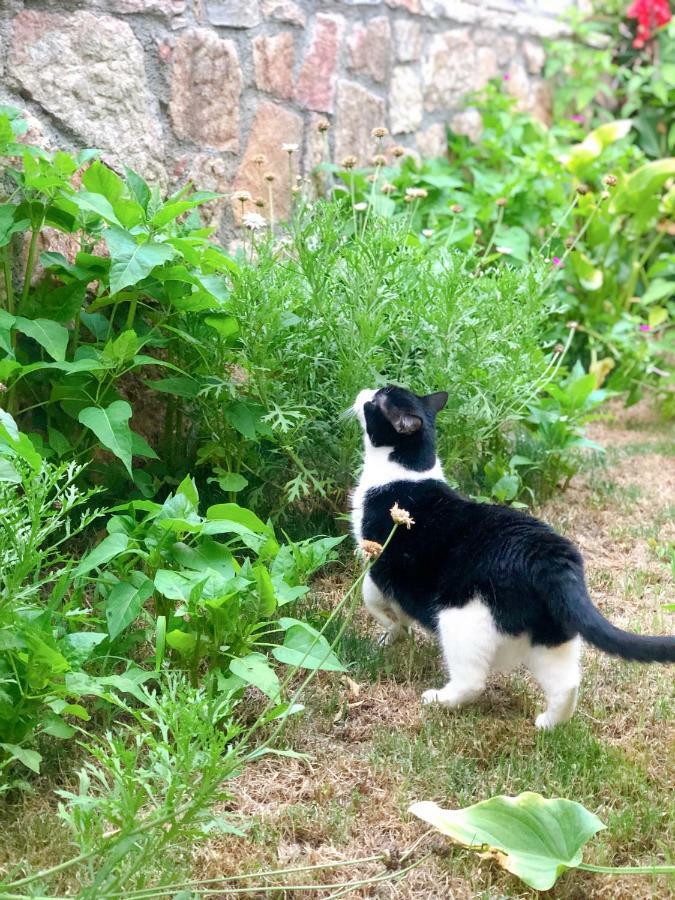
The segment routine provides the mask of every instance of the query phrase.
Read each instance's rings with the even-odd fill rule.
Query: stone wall
[[[445,123],[471,134],[479,125],[476,111],[462,111],[462,95],[501,74],[521,103],[546,120],[549,96],[541,75],[544,58],[540,40],[560,29],[553,14],[562,7],[559,0],[258,0],[0,0],[0,100],[28,110],[32,137],[52,146],[101,148],[111,165],[123,162],[171,187],[191,177],[199,187],[222,191],[248,189],[257,197],[271,188],[279,215],[288,207],[288,177],[262,182],[267,170],[286,176],[290,158],[282,143],[299,145],[290,160],[295,172],[309,169],[328,153],[337,161],[352,153],[365,163],[376,150],[370,134],[372,127],[386,125],[393,141],[424,155],[439,155],[445,148]],[[227,226],[232,208],[223,200],[208,211],[213,224]],[[327,121],[331,128],[322,133],[317,126]]]

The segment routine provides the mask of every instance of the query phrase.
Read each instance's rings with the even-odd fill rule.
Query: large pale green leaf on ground
[[[461,845],[483,851],[487,856],[537,890],[548,890],[566,869],[578,866],[582,861],[582,847],[593,835],[606,827],[599,818],[576,802],[561,798],[547,799],[534,792],[525,792],[515,797],[498,796],[462,809],[448,810],[429,800],[411,804],[409,811]]]
[[[604,279],[602,268],[596,268],[588,257],[583,253],[579,251],[571,255],[572,266],[578,278],[581,285],[585,290],[592,291],[598,290],[602,287]]]
[[[131,476],[131,468],[133,443],[131,430],[128,424],[132,414],[131,406],[125,401],[114,401],[107,408],[95,407],[87,407],[78,414],[78,421],[92,431],[103,445],[118,457],[122,462]]]
[[[286,630],[283,646],[275,647],[272,651],[273,656],[278,660],[289,665],[310,669],[318,669],[345,672],[345,668],[334,653],[325,637],[306,623],[290,618],[282,617],[279,621],[279,625]]]
[[[69,332],[64,326],[50,319],[27,319],[23,317],[17,317],[13,327],[17,330],[33,339],[43,347],[55,361],[64,362],[69,336]]]
[[[175,252],[171,246],[150,241],[143,243],[138,243],[131,234],[122,228],[111,226],[103,235],[110,254],[111,260],[109,279],[110,292],[114,294],[126,287],[133,286],[150,274],[153,268],[166,262],[173,257]]]
[[[269,697],[274,700],[278,699],[280,691],[279,679],[263,654],[253,652],[244,657],[233,659],[230,664],[230,671],[248,683],[258,688]]]
[[[108,536],[102,541],[89,553],[82,558],[73,572],[74,577],[85,574],[93,569],[102,565],[109,561],[128,548],[129,539],[127,535],[118,531]]]
[[[626,119],[606,123],[591,131],[581,143],[572,146],[570,152],[561,156],[561,160],[567,169],[574,174],[579,174],[591,163],[600,156],[606,147],[627,135],[632,126],[632,120]]]
[[[208,520],[223,520],[241,524],[255,533],[262,534],[270,531],[269,527],[253,512],[235,503],[226,503],[224,504],[217,504],[208,508],[206,516]]]

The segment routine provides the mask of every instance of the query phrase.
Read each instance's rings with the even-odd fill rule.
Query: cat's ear
[[[405,411],[385,400],[381,408],[385,417],[390,423],[397,433],[406,435],[412,434],[421,429],[423,423],[421,417]]]
[[[423,398],[428,407],[435,413],[439,412],[446,406],[448,399],[448,393],[444,391],[440,391],[428,395]]]

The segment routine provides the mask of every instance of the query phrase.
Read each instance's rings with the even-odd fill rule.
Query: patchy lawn
[[[651,864],[672,858],[675,834],[673,783],[673,669],[624,663],[586,648],[584,680],[578,712],[572,721],[550,733],[535,733],[533,719],[542,699],[526,674],[495,678],[480,703],[456,712],[420,707],[421,691],[442,681],[439,654],[433,642],[421,636],[384,650],[376,644],[377,628],[361,610],[342,642],[341,657],[351,663],[350,679],[322,675],[306,702],[309,710],[288,735],[289,745],[311,754],[308,761],[270,759],[247,771],[236,783],[238,805],[254,824],[245,839],[214,839],[195,854],[195,869],[200,875],[213,876],[239,871],[355,859],[390,848],[401,852],[424,832],[424,826],[406,813],[410,801],[429,798],[448,806],[463,806],[499,793],[515,794],[527,789],[581,801],[609,826],[588,846],[586,860],[605,865]],[[591,461],[566,492],[538,513],[579,544],[586,558],[593,599],[613,622],[636,631],[669,632],[673,618],[662,607],[673,600],[673,570],[675,563],[675,444],[672,431],[639,408],[593,426],[591,435],[608,449],[603,459]],[[434,838],[420,845],[418,856],[433,846],[435,855],[401,880],[345,894],[397,899],[527,897],[535,894],[496,867]],[[603,876],[575,873],[563,877],[550,896],[565,898],[651,898],[669,895],[664,878]],[[313,600],[319,610],[334,607],[348,581],[333,577],[317,587]],[[323,883],[383,871],[380,863],[322,874]],[[287,891],[284,897],[301,897],[301,892]]]
[[[409,803],[430,798],[448,806],[466,805],[499,793],[515,794],[527,789],[578,800],[598,814],[609,827],[588,845],[586,860],[597,864],[632,865],[671,860],[675,841],[673,669],[625,663],[586,649],[584,680],[578,712],[572,721],[550,733],[536,733],[532,721],[542,701],[538,690],[525,675],[496,678],[478,704],[456,712],[419,706],[422,690],[442,682],[439,654],[433,642],[421,635],[386,650],[376,645],[377,628],[360,609],[341,642],[340,654],[351,665],[349,678],[322,672],[306,698],[307,712],[293,721],[286,736],[288,747],[310,754],[306,760],[269,757],[247,770],[233,783],[236,810],[248,824],[245,837],[214,837],[193,851],[193,876],[206,877],[362,858],[388,850],[401,853],[424,834],[425,827],[406,813]],[[625,628],[662,633],[672,631],[672,616],[662,608],[674,599],[675,536],[675,444],[673,432],[642,408],[594,425],[591,435],[608,449],[603,460],[591,460],[566,493],[538,512],[577,543],[585,555],[593,598],[609,618]],[[364,888],[315,892],[292,890],[243,895],[261,897],[374,897],[401,900],[527,897],[535,895],[496,867],[433,836],[422,840],[411,860],[433,850],[432,856],[404,877]],[[36,870],[72,855],[66,831],[57,818],[53,786],[73,781],[74,748],[52,761],[51,774],[35,783],[36,794],[6,805],[0,816],[0,872],[11,860],[24,859]],[[572,872],[548,895],[566,900],[625,898],[632,900],[669,896],[669,884],[662,878],[604,876]],[[352,573],[334,574],[316,586],[308,613],[318,625],[343,594]],[[337,883],[384,872],[381,862],[295,876],[300,884]],[[77,888],[70,875],[57,888],[74,892]]]

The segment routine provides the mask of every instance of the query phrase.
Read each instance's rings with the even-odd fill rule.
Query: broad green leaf
[[[105,606],[105,613],[109,636],[112,641],[137,618],[146,600],[152,595],[154,588],[152,581],[145,576],[142,576],[141,586],[137,586],[130,582],[117,582],[109,593]]]
[[[253,652],[244,657],[233,659],[230,663],[230,671],[248,683],[256,687],[273,700],[278,700],[280,692],[280,686],[278,677],[263,654]]]
[[[170,394],[187,399],[193,399],[197,397],[200,390],[200,386],[199,382],[188,376],[174,376],[155,380],[148,380],[144,381],[145,385],[151,389]]]
[[[642,303],[649,304],[667,298],[675,294],[675,280],[669,280],[658,278],[651,282],[641,299]]]
[[[629,175],[624,181],[620,190],[614,198],[612,206],[619,212],[628,211],[636,211],[659,190],[668,179],[675,176],[675,156],[652,161],[642,166]]]
[[[132,472],[131,468],[133,447],[131,430],[127,424],[132,414],[132,409],[126,401],[114,401],[107,408],[93,407],[88,407],[82,410],[77,417],[79,422],[94,432],[101,444],[112,452],[122,461],[130,476]]]
[[[267,568],[263,564],[258,564],[253,567],[260,602],[259,611],[259,616],[268,617],[272,615],[276,609],[277,603],[275,588]]]
[[[66,635],[61,646],[65,645],[65,651],[71,664],[76,663],[81,666],[91,655],[96,646],[106,639],[107,635],[103,632],[85,631],[80,632],[72,632]]]
[[[33,339],[45,349],[53,359],[60,362],[64,361],[69,338],[69,332],[64,326],[50,319],[27,319],[23,317],[17,317],[13,328]]]
[[[234,503],[227,503],[225,504],[217,504],[208,508],[206,516],[208,520],[222,520],[235,522],[243,525],[252,531],[259,534],[269,532],[269,527],[256,515],[251,511]]]
[[[125,168],[125,174],[128,186],[135,199],[145,212],[147,209],[148,204],[151,194],[150,188],[143,178],[130,168]]]
[[[114,558],[127,549],[129,542],[129,538],[126,534],[120,533],[113,533],[105,538],[89,553],[84,556],[73,571],[73,578],[86,574],[95,568],[100,567]]]
[[[125,288],[136,284],[148,275],[156,266],[161,265],[169,260],[174,256],[175,252],[171,246],[150,241],[143,243],[138,243],[130,233],[122,228],[113,226],[106,230],[104,237],[111,259],[109,278],[110,291],[113,295]]]
[[[82,174],[82,182],[89,192],[102,195],[113,205],[124,192],[125,186],[121,178],[106,165],[96,159]]]
[[[4,457],[0,457],[0,482],[18,484],[22,482],[22,477],[10,461]]]
[[[578,866],[582,861],[582,847],[593,835],[606,827],[599,818],[576,802],[558,798],[549,800],[534,792],[526,792],[514,797],[498,796],[463,809],[447,810],[430,801],[423,801],[412,804],[409,811],[461,845],[485,852],[501,866],[537,890],[549,890],[566,869]]]
[[[581,285],[585,290],[592,291],[598,290],[602,287],[604,278],[602,269],[594,267],[589,258],[583,252],[579,251],[571,255],[572,266],[578,278]]]
[[[226,338],[231,338],[239,332],[239,324],[235,317],[227,315],[208,315],[204,320],[206,324],[213,328]]]
[[[668,311],[665,307],[659,306],[654,306],[649,309],[648,322],[651,328],[655,328],[667,321],[669,317]]]
[[[218,199],[224,195],[212,192],[198,192],[185,199],[168,202],[152,217],[151,224],[158,228],[162,227],[172,221],[185,212],[214,199]]]
[[[152,447],[148,443],[142,435],[132,431],[132,455],[153,459],[159,459],[158,455]],[[142,470],[138,470],[133,474],[135,475]]]
[[[572,146],[571,150],[560,157],[566,168],[574,174],[580,174],[586,167],[600,156],[606,147],[627,135],[632,126],[632,120],[626,119],[606,123],[590,132],[582,142]]]
[[[29,769],[39,775],[42,758],[41,754],[36,751],[25,748],[15,744],[7,743],[0,743],[0,746],[14,759],[20,762]]]
[[[201,572],[214,571],[226,579],[234,577],[235,573],[235,564],[232,554],[228,548],[211,538],[202,538],[196,546],[190,546],[181,542],[175,543],[171,550],[171,555],[174,560],[181,565],[192,570]]]
[[[306,623],[291,618],[280,618],[279,625],[286,630],[283,646],[273,647],[272,654],[276,659],[288,665],[310,669],[318,669],[345,672],[345,668],[334,653],[325,637]]]
[[[70,195],[68,199],[80,209],[89,212],[93,212],[102,218],[106,221],[118,226],[120,223],[109,200],[100,194],[86,191],[81,191],[77,193]]]
[[[184,657],[191,656],[194,652],[197,642],[197,635],[186,633],[178,629],[174,629],[166,634],[166,644],[175,649]]]
[[[236,473],[225,473],[219,475],[215,480],[221,489],[225,492],[230,492],[235,493],[244,489],[248,484],[248,480],[240,474]]]

